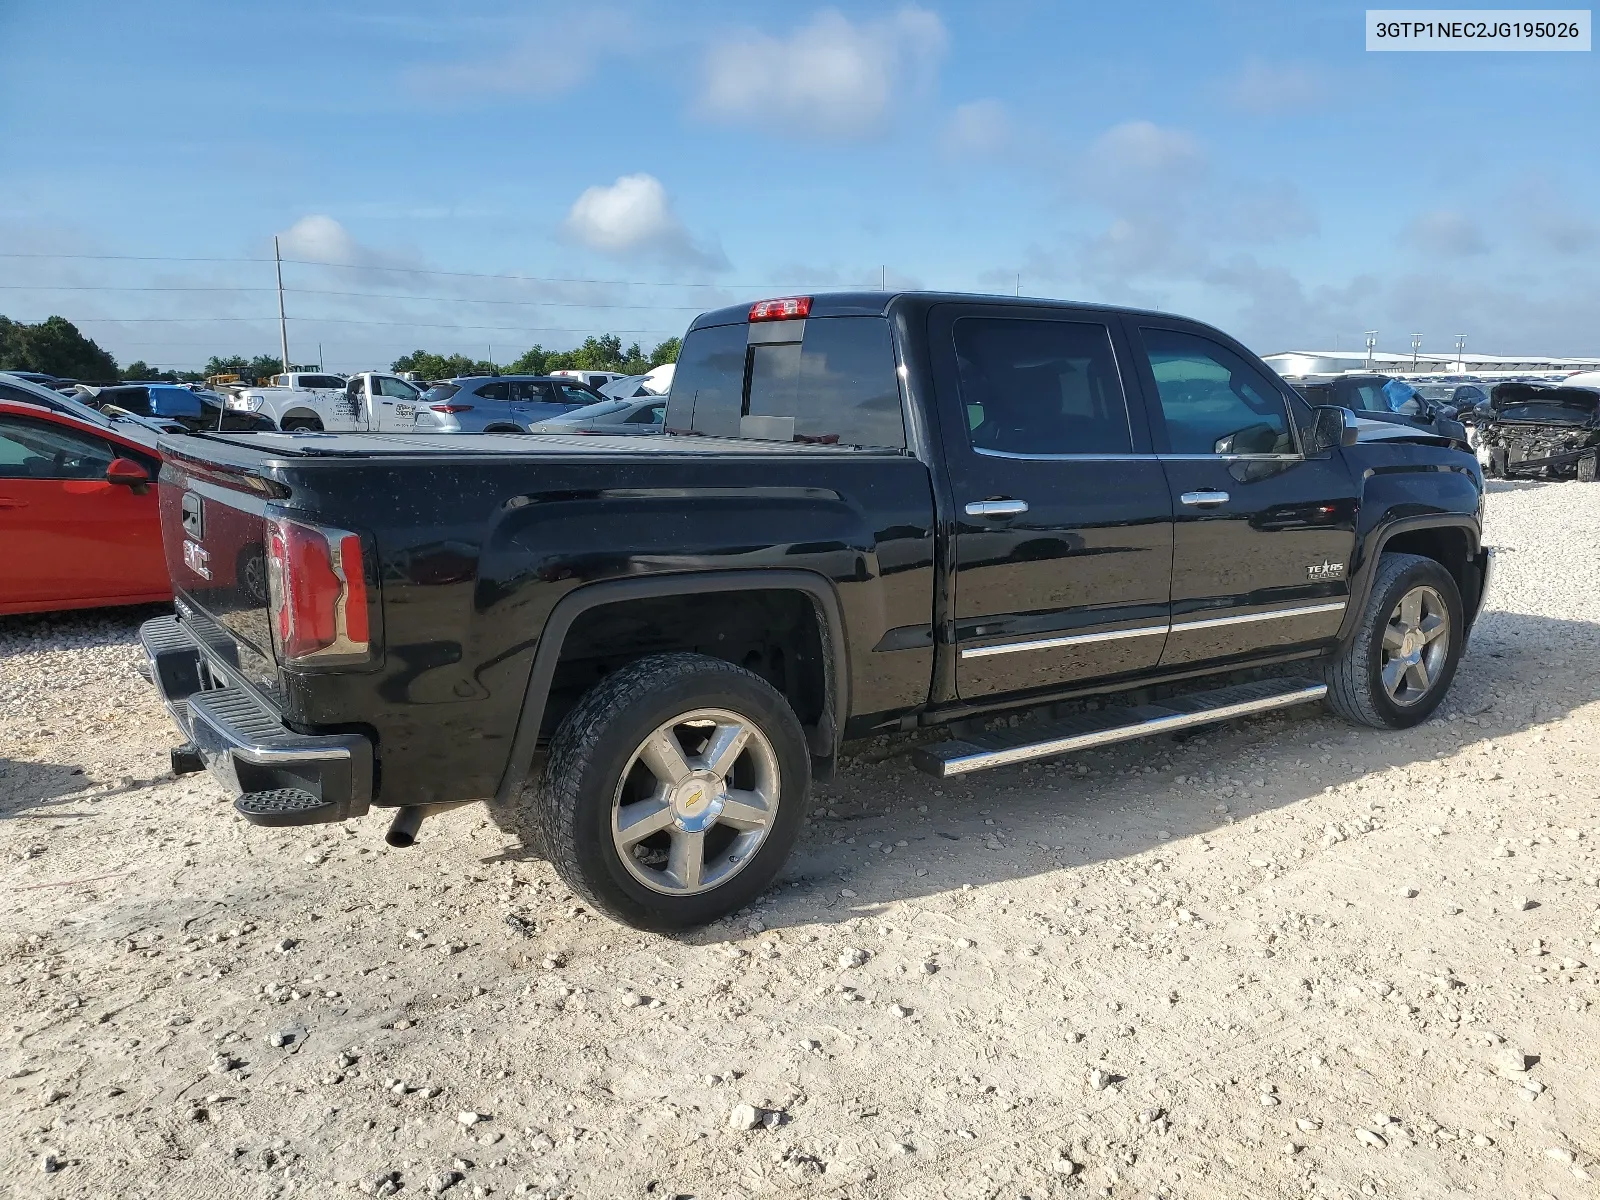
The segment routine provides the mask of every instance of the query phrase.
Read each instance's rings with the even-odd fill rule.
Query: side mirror
[[[105,476],[106,480],[113,484],[129,486],[139,495],[153,480],[148,470],[137,461],[124,457],[117,457],[108,465]]]
[[[1355,445],[1357,440],[1357,430],[1347,422],[1348,413],[1344,408],[1336,406],[1319,406],[1312,409],[1313,421],[1304,438],[1306,456],[1312,456],[1326,453],[1335,447]]]

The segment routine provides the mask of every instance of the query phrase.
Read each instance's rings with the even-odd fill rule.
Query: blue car
[[[415,432],[528,432],[531,425],[563,415],[579,407],[602,402],[608,398],[579,381],[563,378],[503,375],[499,376],[460,377],[434,385],[422,395],[417,411]]]
[[[176,423],[189,432],[220,430],[239,432],[270,431],[277,428],[270,419],[254,413],[227,409],[220,395],[164,382],[114,385],[98,389],[86,402],[103,412],[118,411],[153,420]]]

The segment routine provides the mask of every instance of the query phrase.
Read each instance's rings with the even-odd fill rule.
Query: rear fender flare
[[[1425,529],[1456,528],[1464,530],[1468,535],[1469,549],[1469,566],[1474,566],[1481,549],[1481,529],[1476,516],[1459,513],[1433,513],[1387,521],[1369,532],[1363,542],[1359,563],[1351,583],[1347,606],[1338,636],[1338,644],[1342,647],[1355,632],[1370,596],[1376,566],[1386,544],[1399,534]],[[1464,595],[1462,599],[1464,606],[1470,606],[1468,618],[1469,625],[1476,613],[1475,601]]]
[[[716,592],[765,591],[799,591],[813,602],[824,644],[823,657],[827,673],[823,733],[830,742],[824,755],[813,746],[814,762],[826,769],[836,757],[848,712],[849,662],[841,604],[833,585],[826,577],[811,571],[776,569],[677,573],[659,577],[605,581],[582,586],[563,597],[553,608],[539,639],[506,766],[496,793],[496,802],[509,803],[525,784],[537,747],[549,690],[570,629],[580,616],[597,607],[625,601]]]

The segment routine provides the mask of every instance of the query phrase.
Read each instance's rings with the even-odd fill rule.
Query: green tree
[[[649,366],[652,368],[669,363],[675,363],[681,349],[681,337],[670,337],[656,346],[652,351],[649,357]]]
[[[207,362],[203,369],[206,376],[230,374],[244,375],[249,367],[249,360],[239,355],[224,357],[213,355]]]
[[[180,379],[179,373],[172,371],[162,371],[149,365],[142,360],[137,360],[122,370],[120,378],[125,381],[153,382],[158,381],[175,383]]]
[[[283,371],[283,366],[281,358],[268,355],[257,355],[250,360],[242,373],[248,380],[257,380],[266,379]]]
[[[551,369],[548,364],[551,354],[543,348],[541,344],[536,344],[507,366],[505,373],[519,375],[544,375]]]
[[[91,339],[87,338],[69,321],[59,316],[52,316],[37,324],[15,322],[0,315],[0,369],[25,370],[88,381],[113,382],[120,377],[115,359]]]
[[[204,366],[204,376],[224,374],[237,374],[250,383],[282,372],[281,358],[275,356],[259,355],[248,359],[241,355],[224,357],[213,355]]]
[[[446,357],[419,349],[409,354],[403,355],[392,362],[391,369],[397,372],[411,372],[426,380],[436,380],[464,376],[494,375],[501,373],[499,367],[486,360],[475,360],[458,353]]]

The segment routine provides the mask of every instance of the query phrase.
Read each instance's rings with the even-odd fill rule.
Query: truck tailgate
[[[177,453],[167,444],[159,485],[163,545],[179,609],[191,631],[219,657],[238,668],[245,677],[275,698],[279,682],[270,633],[264,513],[276,485],[240,466],[206,462]]]

